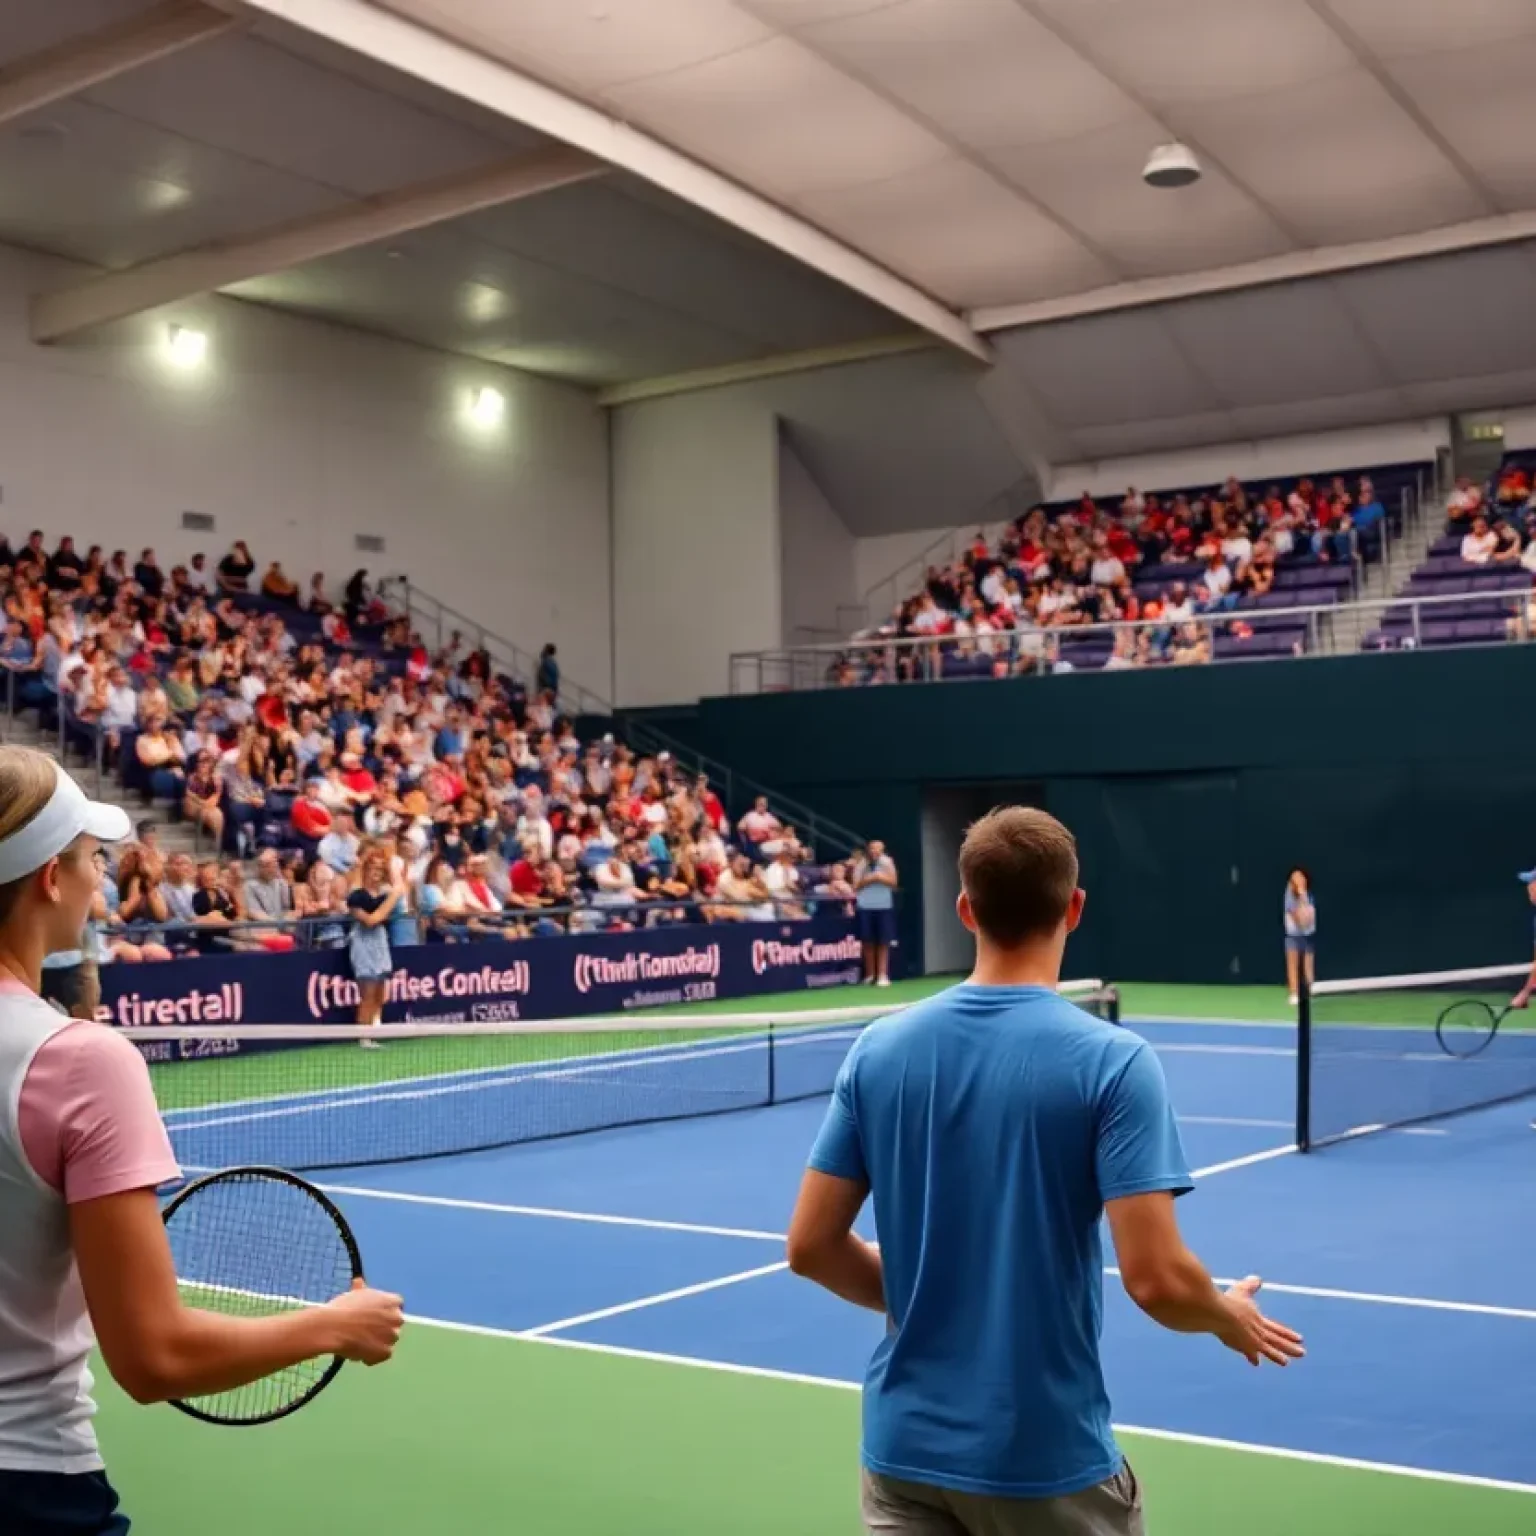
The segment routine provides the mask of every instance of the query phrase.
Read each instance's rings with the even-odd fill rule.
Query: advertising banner
[[[793,923],[740,923],[502,941],[398,947],[388,987],[384,1022],[496,1022],[566,1018],[845,985],[860,979],[860,947],[852,918],[821,916]],[[125,1027],[350,1023],[359,997],[344,949],[217,955],[157,964],[115,964],[101,967],[102,1021]]]

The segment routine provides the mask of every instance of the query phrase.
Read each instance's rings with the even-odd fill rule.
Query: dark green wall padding
[[[1514,872],[1536,864],[1536,647],[1526,645],[1192,668],[714,698],[666,713],[666,729],[702,752],[740,766],[832,818],[885,838],[902,867],[907,968],[921,962],[920,826],[925,785],[1039,781],[1047,807],[1077,834],[1090,904],[1068,960],[1071,973],[1188,982],[1271,981],[1281,976],[1280,901],[1285,872],[1296,862],[1312,871],[1319,910],[1319,975],[1365,975],[1524,961],[1531,953],[1531,915]]]

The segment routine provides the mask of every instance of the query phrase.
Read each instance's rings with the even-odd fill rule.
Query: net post
[[[1296,1056],[1296,1114],[1295,1139],[1298,1150],[1303,1153],[1311,1151],[1311,1093],[1312,995],[1304,964],[1298,964]]]
[[[776,1025],[770,1021],[768,1028],[767,1105],[772,1106],[777,1103],[776,1067],[777,1045]]]
[[[1111,985],[1106,991],[1105,1016],[1108,1021],[1117,1027],[1121,1022],[1121,998],[1119,988]]]

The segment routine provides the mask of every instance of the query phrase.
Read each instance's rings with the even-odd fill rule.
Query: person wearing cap
[[[96,849],[129,836],[130,821],[121,808],[93,803],[51,759],[28,749],[0,746],[0,1106],[0,1431],[0,1532],[42,1536],[123,1536],[129,1529],[96,1444],[88,1358],[95,1344],[117,1382],[140,1403],[188,1398],[247,1384],[311,1358],[333,1355],[374,1364],[391,1357],[403,1322],[400,1297],[360,1287],[322,1306],[256,1319],[203,1312],[182,1304],[155,1188],[181,1174],[156,1107],[146,1064],[136,1048],[112,1029],[60,1015],[39,996],[44,956],[79,944],[97,887]]]

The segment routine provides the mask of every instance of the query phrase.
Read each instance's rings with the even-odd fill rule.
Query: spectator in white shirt
[[[537,844],[541,859],[546,861],[553,856],[554,836],[552,826],[545,811],[543,794],[537,785],[530,785],[524,794],[523,809],[516,823],[516,837],[520,846],[525,846],[531,841]]]
[[[1498,545],[1498,538],[1491,530],[1485,517],[1479,515],[1473,518],[1471,529],[1463,538],[1460,548],[1461,557],[1465,562],[1481,566],[1491,562]]]
[[[800,893],[801,883],[799,873],[794,861],[794,850],[785,843],[762,873],[762,882],[775,900],[777,917],[784,920],[797,920],[809,916],[805,907],[792,900]]]
[[[1093,556],[1090,571],[1090,579],[1095,586],[1112,587],[1125,579],[1126,573],[1124,564],[1109,547],[1106,535],[1100,531],[1093,534],[1092,545]]]
[[[199,551],[192,556],[186,578],[187,585],[194,591],[204,596],[212,595],[214,585],[212,577],[206,568],[206,555]]]
[[[1162,617],[1169,624],[1185,621],[1194,616],[1195,608],[1186,583],[1179,581],[1171,584],[1163,600]]]
[[[744,840],[755,848],[766,842],[781,830],[781,824],[768,808],[768,799],[760,795],[754,802],[753,808],[743,815],[738,825],[738,830]]]

